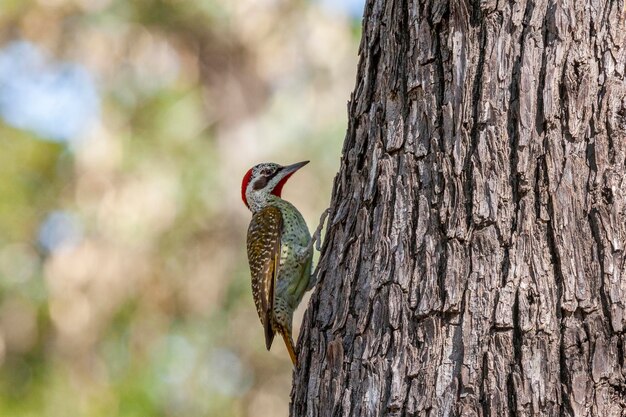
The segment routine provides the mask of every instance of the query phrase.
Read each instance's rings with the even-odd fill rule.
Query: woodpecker
[[[313,251],[313,243],[321,230],[321,224],[312,238],[301,214],[292,204],[281,198],[282,188],[292,174],[310,161],[304,161],[287,166],[271,163],[261,163],[248,170],[242,181],[242,200],[252,213],[252,217],[247,234],[247,253],[251,275],[253,296],[260,320],[264,328],[266,348],[270,349],[276,332],[281,334],[294,366],[297,366],[297,358],[292,336],[292,317],[305,292],[314,285],[311,275]]]

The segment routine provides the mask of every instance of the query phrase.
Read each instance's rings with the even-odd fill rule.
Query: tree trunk
[[[350,120],[339,173],[335,181],[328,231],[322,254],[320,280],[308,308],[299,341],[301,363],[294,376],[291,416],[626,416],[626,258],[623,251],[626,238],[626,15],[624,1],[465,1],[369,0],[366,6],[356,88],[349,104]]]

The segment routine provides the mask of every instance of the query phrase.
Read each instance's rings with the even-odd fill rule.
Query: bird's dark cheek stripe
[[[263,188],[266,186],[267,182],[268,181],[266,177],[262,176],[258,180],[257,179],[253,185],[253,189],[256,190],[258,190]]]
[[[277,170],[268,176],[262,176],[254,183],[253,188],[254,190],[258,190],[264,188],[271,179],[273,178],[278,174],[280,170]]]

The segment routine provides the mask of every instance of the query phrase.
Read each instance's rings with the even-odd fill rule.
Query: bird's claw
[[[319,224],[312,237],[311,244],[315,243],[315,247],[318,252],[322,251],[321,250],[321,232],[325,223],[327,217],[330,211],[330,208],[326,208],[328,209],[325,209],[320,218],[320,220]]]
[[[330,212],[330,208],[327,208],[322,214],[320,218],[320,222],[311,239],[307,248],[309,251],[312,250],[315,241],[315,247],[318,252],[321,252],[321,240],[320,236],[326,219]],[[309,283],[307,287],[307,291],[311,290],[316,284],[318,280],[320,266],[319,261],[315,268],[311,276]]]

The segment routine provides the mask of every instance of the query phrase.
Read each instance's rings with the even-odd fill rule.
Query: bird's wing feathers
[[[270,349],[274,336],[274,331],[271,320],[274,304],[274,288],[276,279],[278,275],[281,247],[281,238],[283,226],[282,212],[276,207],[268,206],[253,215],[248,231],[247,252],[252,278],[252,285],[253,295],[259,317],[265,329],[266,348]]]

